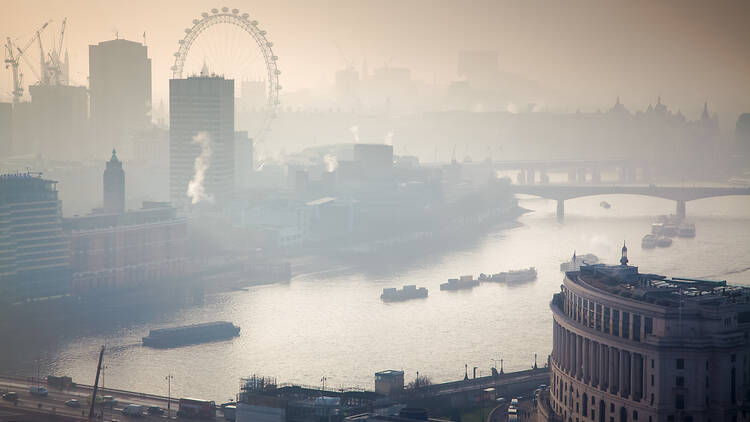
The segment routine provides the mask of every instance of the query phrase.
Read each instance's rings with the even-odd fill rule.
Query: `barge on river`
[[[144,346],[160,348],[167,348],[214,341],[230,339],[234,337],[239,336],[240,328],[229,322],[223,321],[218,321],[214,322],[204,323],[177,327],[150,330],[149,335],[142,338]]]

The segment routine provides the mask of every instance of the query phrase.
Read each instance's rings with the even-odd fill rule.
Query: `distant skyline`
[[[345,68],[348,59],[359,69],[365,59],[371,70],[389,62],[390,66],[411,68],[414,79],[443,84],[458,79],[456,68],[458,51],[480,49],[499,51],[499,69],[534,81],[558,95],[550,98],[528,98],[528,102],[555,109],[590,110],[611,106],[617,95],[631,109],[654,105],[659,94],[671,109],[680,109],[689,119],[697,118],[706,100],[712,111],[720,112],[722,129],[730,131],[738,114],[750,111],[750,24],[750,3],[738,0],[713,2],[681,1],[604,3],[591,1],[476,1],[472,2],[415,0],[355,1],[332,0],[256,2],[238,1],[210,2],[193,0],[173,1],[9,0],[0,16],[0,35],[24,42],[47,19],[55,20],[43,39],[49,44],[63,17],[68,17],[65,45],[70,53],[70,76],[73,83],[87,86],[88,66],[88,45],[118,37],[142,42],[144,31],[153,65],[153,103],[168,99],[168,81],[175,51],[186,27],[204,11],[225,6],[249,13],[266,30],[280,61],[281,83],[287,93],[304,89],[326,93],[332,85],[335,71]],[[11,72],[4,70],[0,73],[0,101],[10,101]],[[29,58],[35,64],[38,60],[38,48],[32,45]],[[34,81],[33,73],[25,70],[25,86]]]

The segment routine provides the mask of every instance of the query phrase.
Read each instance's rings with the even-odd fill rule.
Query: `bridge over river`
[[[652,184],[646,186],[630,185],[620,186],[616,185],[566,184],[544,184],[540,185],[511,185],[512,193],[530,195],[557,200],[557,218],[561,220],[564,218],[564,201],[570,199],[589,196],[604,195],[635,195],[657,197],[676,201],[676,215],[680,218],[686,218],[686,202],[700,199],[725,196],[750,195],[750,187],[698,186],[687,187],[683,186],[657,186]]]

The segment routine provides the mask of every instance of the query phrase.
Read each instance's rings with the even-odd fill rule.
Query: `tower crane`
[[[6,51],[6,57],[4,61],[6,69],[10,67],[12,72],[13,84],[13,89],[12,93],[13,97],[13,103],[18,104],[23,94],[23,74],[18,72],[19,62],[21,58],[23,58],[26,51],[41,34],[51,21],[47,21],[36,31],[34,36],[27,43],[23,48],[19,48],[8,36],[6,39],[6,43],[5,47]]]
[[[44,84],[60,85],[61,81],[64,72],[62,62],[60,58],[62,50],[67,18],[64,18],[61,24],[60,35],[59,41],[57,46],[54,46],[52,51],[48,53],[48,61],[43,65],[44,75]],[[40,51],[41,49],[41,42],[40,44]]]

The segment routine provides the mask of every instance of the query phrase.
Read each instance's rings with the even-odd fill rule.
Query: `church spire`
[[[626,266],[627,266],[628,262],[627,253],[627,248],[624,240],[623,245],[621,252],[621,257],[620,261],[621,265]]]

